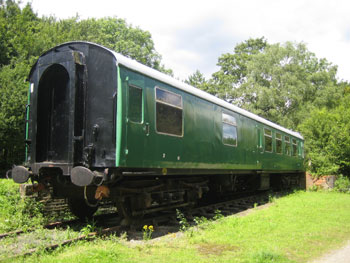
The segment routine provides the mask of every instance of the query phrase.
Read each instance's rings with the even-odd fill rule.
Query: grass
[[[25,258],[19,258],[18,261],[33,262],[150,262],[251,262],[304,262],[320,256],[326,249],[334,249],[344,244],[350,238],[350,195],[336,192],[297,192],[288,196],[274,200],[274,205],[262,210],[256,209],[245,217],[232,216],[220,219],[214,222],[206,222],[198,227],[186,230],[183,234],[171,234],[155,240],[137,242],[127,241],[122,238],[114,237],[97,240],[91,243],[83,242],[49,253],[44,253]]]
[[[58,243],[62,242],[68,239],[78,238],[82,233],[69,228],[67,229],[53,229],[51,230],[47,229],[39,228],[35,230],[35,231],[23,234],[19,236],[11,236],[4,238],[0,240],[0,262],[1,262],[7,259],[10,263],[11,260],[8,258],[16,254],[20,255],[32,249],[38,249],[43,248],[50,244],[52,245]]]
[[[240,248],[233,253],[238,260],[233,260],[230,262],[277,262],[297,262],[304,262],[309,259],[321,254],[325,247],[329,248],[338,246],[344,242],[350,235],[350,195],[328,192],[299,192],[289,196],[276,200],[275,204],[268,209],[259,211],[251,215],[240,218],[234,217],[223,220],[218,224],[214,224],[210,230],[199,233],[190,241],[195,244],[207,243],[220,244],[230,244]]]
[[[11,180],[5,179],[0,179],[0,233],[12,231],[18,229],[24,229],[39,225],[40,225],[44,222],[44,218],[41,212],[41,204],[30,198],[26,199],[22,199],[19,192],[19,185],[15,183]]]
[[[12,180],[4,179],[0,179],[0,233],[3,233],[18,230],[23,230],[40,227],[46,223],[61,220],[68,220],[75,217],[68,211],[46,213],[44,208],[45,204],[42,202],[38,202],[37,197],[33,197],[21,198],[19,190],[19,185]]]

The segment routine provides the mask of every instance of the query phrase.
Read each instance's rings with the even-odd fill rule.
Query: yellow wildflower
[[[148,226],[146,225],[144,225],[143,228],[145,230],[147,230]]]

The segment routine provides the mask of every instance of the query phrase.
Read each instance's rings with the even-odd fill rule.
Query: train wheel
[[[99,206],[92,207],[87,205],[84,199],[68,199],[68,203],[71,213],[83,221],[87,219],[91,219],[94,213],[97,211],[98,207]]]
[[[116,203],[118,213],[120,217],[121,219],[122,217],[121,225],[130,225],[132,222],[132,210],[129,197],[128,199],[121,201],[122,200],[118,200]]]

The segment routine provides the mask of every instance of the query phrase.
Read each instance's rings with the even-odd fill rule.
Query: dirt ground
[[[350,263],[350,241],[348,241],[348,243],[343,247],[339,249],[328,253],[322,257],[309,263]]]

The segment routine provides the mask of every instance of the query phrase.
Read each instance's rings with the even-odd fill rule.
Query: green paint
[[[116,126],[117,124],[116,131],[116,159],[115,157],[116,163],[116,167],[119,167],[121,162],[121,147],[122,139],[123,111],[123,97],[122,82],[120,74],[120,68],[121,67],[117,66],[118,82],[117,87],[118,85],[117,92],[117,112],[116,117],[117,115]]]
[[[129,166],[133,164],[140,165],[138,164],[149,157],[144,154],[150,154],[152,150],[146,147],[153,147],[148,145],[148,138],[147,133],[149,129],[148,121],[148,115],[145,115],[145,94],[146,90],[145,85],[145,77],[141,75],[129,71],[123,68],[121,68],[120,74],[124,91],[123,95],[124,109],[124,114],[123,118],[126,120],[123,128],[124,133],[122,145],[122,149],[125,149],[121,153],[121,166]],[[137,87],[142,92],[141,101],[141,112],[140,121],[133,121],[133,117],[129,115],[132,113],[130,105],[128,105],[130,102],[135,103],[131,98],[132,94],[130,94],[129,90],[130,86],[133,87]]]
[[[25,135],[25,139],[28,140],[29,138],[29,125],[28,120],[29,122],[30,108],[31,90],[31,83],[29,83],[29,86],[27,99],[26,112],[26,116]],[[28,146],[26,143],[25,150],[25,162],[29,161],[28,160]]]
[[[303,170],[303,156],[288,156],[276,153],[276,129],[272,128],[234,112],[229,113],[237,120],[237,146],[223,144],[223,132],[222,113],[229,111],[220,106],[194,96],[176,88],[121,66],[118,70],[119,77],[118,92],[117,162],[117,166],[136,168],[196,169],[227,170],[267,170],[272,171]],[[155,86],[181,96],[183,103],[183,136],[174,136],[158,133],[156,127],[156,117]],[[127,91],[129,85],[137,86],[142,89],[143,95],[143,122],[121,121],[127,120],[129,96]],[[263,134],[264,128],[268,128],[271,132],[272,144],[272,152],[265,152],[265,140]],[[287,134],[278,131],[283,136]],[[295,138],[289,135],[291,139]]]

